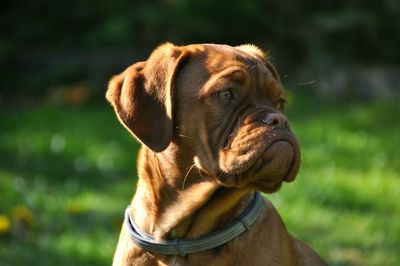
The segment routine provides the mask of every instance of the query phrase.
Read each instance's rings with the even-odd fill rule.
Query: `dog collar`
[[[125,211],[125,225],[128,231],[128,233],[133,242],[142,248],[148,251],[161,254],[184,256],[188,254],[208,250],[223,245],[234,239],[250,228],[254,224],[261,212],[262,202],[260,192],[256,191],[253,199],[244,212],[239,216],[230,224],[226,228],[209,233],[197,239],[175,239],[158,241],[141,231],[133,221],[130,215],[130,204]]]

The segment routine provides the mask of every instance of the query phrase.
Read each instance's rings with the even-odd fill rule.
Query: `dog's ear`
[[[106,95],[107,100],[112,104],[117,115],[122,124],[142,143],[155,152],[159,152],[167,148],[173,137],[173,131],[172,102],[174,81],[178,68],[186,56],[185,50],[168,43],[161,46],[153,52],[147,61],[137,63],[129,67],[122,73],[112,78],[110,82]]]

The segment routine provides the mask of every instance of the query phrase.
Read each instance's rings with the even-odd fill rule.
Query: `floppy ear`
[[[153,151],[158,152],[162,151],[167,148],[172,139],[173,135],[172,101],[173,93],[174,79],[180,64],[185,57],[184,49],[168,43],[161,46],[153,52],[147,61],[137,63],[129,67],[122,73],[112,78],[110,82],[106,95],[107,100],[111,103],[121,123],[141,142]]]

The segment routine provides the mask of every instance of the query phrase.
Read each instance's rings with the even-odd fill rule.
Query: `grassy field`
[[[135,165],[137,144],[118,123],[111,109],[107,104],[76,107],[66,106],[44,106],[1,111],[0,120],[0,265],[106,265],[110,265],[119,232],[124,210],[135,189]],[[398,118],[400,111],[400,102],[367,104],[323,102],[303,94],[295,95],[289,94],[292,102],[287,111],[293,128],[301,141],[303,165],[295,183],[285,185],[279,192],[273,195],[267,195],[275,204],[292,233],[309,244],[332,265],[400,265],[400,124]]]

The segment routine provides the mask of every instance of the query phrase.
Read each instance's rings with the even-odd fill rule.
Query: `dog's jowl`
[[[260,49],[250,44],[236,47],[211,44],[177,46],[167,43],[157,48],[146,61],[136,63],[111,79],[106,96],[121,123],[142,144],[137,161],[138,179],[136,192],[125,213],[125,219],[114,258],[114,265],[326,265],[319,256],[309,247],[289,234],[279,215],[270,202],[259,194],[276,192],[284,182],[294,181],[300,166],[300,147],[284,113],[285,99],[283,90],[277,71]]]

